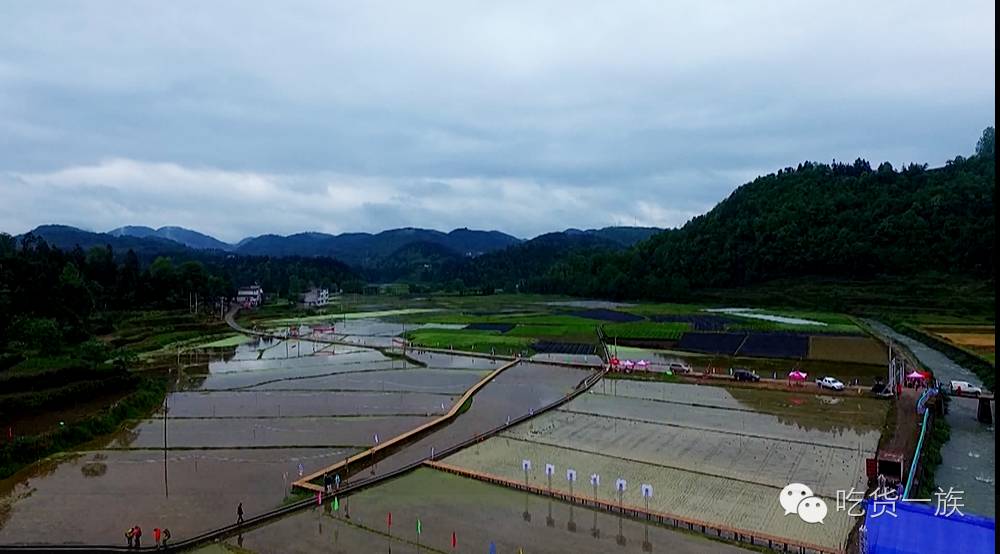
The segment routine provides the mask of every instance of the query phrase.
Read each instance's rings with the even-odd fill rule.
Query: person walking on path
[[[134,544],[135,548],[141,548],[141,542],[142,530],[137,524],[134,528]]]
[[[159,528],[154,528],[153,532],[154,542],[157,549],[161,546],[161,529]]]
[[[242,524],[244,520],[244,512],[242,504],[242,502],[241,501],[238,505],[237,512],[238,517],[237,522],[237,524]]]
[[[125,535],[126,540],[128,548],[133,548],[134,527],[126,530]]]
[[[165,527],[162,531],[162,545],[165,549],[168,545],[168,542],[171,537],[170,529],[166,528]]]

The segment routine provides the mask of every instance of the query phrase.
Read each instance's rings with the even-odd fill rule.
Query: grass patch
[[[240,334],[234,334],[229,336],[213,341],[200,344],[195,347],[198,348],[214,348],[235,347],[247,342],[248,338],[244,335]]]
[[[504,335],[494,332],[440,329],[425,329],[408,332],[406,337],[414,346],[471,351],[484,353],[513,354],[520,352],[530,353],[534,340],[530,338]]]

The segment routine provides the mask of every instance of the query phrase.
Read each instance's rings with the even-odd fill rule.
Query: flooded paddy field
[[[170,395],[170,418],[247,417],[305,417],[321,415],[332,416],[375,415],[438,415],[444,412],[440,405],[450,406],[457,395],[437,393],[407,392],[376,392],[278,391],[241,390],[237,391],[195,392],[181,392]]]
[[[246,390],[287,390],[291,388],[298,390],[319,390],[344,391],[348,390],[390,392],[395,391],[455,394],[460,395],[487,374],[487,371],[476,371],[437,369],[426,369],[414,366],[404,369],[385,369],[377,368],[355,372],[345,372],[329,375],[297,379],[293,382],[277,380],[251,386]]]
[[[572,467],[583,477],[597,472],[603,479],[597,496],[613,500],[613,481],[621,476],[630,484],[623,499],[626,504],[643,506],[638,484],[650,483],[656,491],[649,508],[681,516],[839,549],[854,523],[845,513],[833,510],[837,491],[864,486],[864,459],[875,451],[886,406],[876,400],[846,397],[827,399],[808,394],[663,383],[619,381],[595,385],[593,392],[447,458],[445,463],[518,481],[525,479],[520,460],[531,459],[534,469],[527,474],[529,484],[547,486],[543,470],[547,462],[557,466],[552,488],[568,492],[565,470]],[[806,524],[793,514],[786,517],[777,502],[779,491],[788,483],[797,481],[808,485],[832,507],[822,528]],[[576,488],[592,494],[586,478]]]
[[[299,464],[308,472],[354,453],[353,449],[307,448],[259,449],[231,449],[151,450],[91,451],[36,465],[16,480],[0,483],[0,494],[9,507],[0,523],[0,543],[47,542],[63,543],[120,544],[124,528],[136,524],[148,528],[168,526],[176,538],[194,535],[233,522],[237,504],[243,502],[247,516],[278,506],[285,496],[289,483],[297,478]]]
[[[384,441],[447,411],[466,389],[503,361],[423,353],[416,362],[387,357],[374,350],[296,340],[240,341],[225,352],[198,353],[194,364],[187,359],[165,404],[167,409],[133,424],[115,436],[87,445],[82,451],[44,461],[0,483],[0,544],[33,542],[119,544],[126,526],[170,527],[175,541],[233,522],[237,504],[243,502],[247,517],[281,505],[293,480],[333,464],[373,444],[376,432]],[[464,425],[477,420],[472,409]]]
[[[299,552],[390,552],[395,553],[460,552],[489,552],[491,542],[499,553],[516,553],[519,548],[532,553],[680,552],[700,554],[746,552],[740,548],[703,537],[559,502],[427,468],[423,468],[352,496],[349,501],[350,519],[345,518],[346,500],[339,501],[339,511],[333,511],[328,501],[323,507],[295,515],[229,540],[230,544],[258,553]],[[392,512],[392,528],[387,528],[387,515]],[[419,517],[422,532],[417,537],[416,522]],[[452,550],[452,532],[458,547]]]
[[[319,417],[254,418],[231,418],[167,419],[167,448],[240,447],[263,447],[313,445],[329,445],[359,447],[372,446],[375,432],[381,437],[394,436],[430,420],[430,416],[333,416]],[[151,419],[140,423],[128,437],[112,441],[109,448],[162,448],[164,443],[164,420]]]

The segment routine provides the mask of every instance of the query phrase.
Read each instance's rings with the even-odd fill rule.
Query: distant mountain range
[[[167,226],[157,229],[141,226],[125,226],[108,231],[107,234],[118,237],[126,236],[140,238],[157,237],[173,241],[194,249],[214,249],[226,251],[234,250],[234,245],[229,244],[202,233],[181,227]]]
[[[600,244],[610,249],[622,249],[658,233],[662,229],[641,227],[613,227],[585,230],[573,229],[544,235],[528,241],[497,231],[485,231],[462,228],[445,233],[437,230],[406,228],[388,230],[377,233],[345,233],[337,235],[309,232],[284,236],[269,234],[246,238],[232,245],[200,232],[176,226],[153,228],[142,226],[123,226],[104,233],[97,233],[62,225],[42,225],[31,231],[54,246],[65,249],[110,245],[117,251],[134,250],[142,256],[178,254],[188,250],[258,256],[285,257],[333,257],[355,267],[375,267],[385,265],[387,260],[399,254],[411,259],[411,255],[435,253],[434,258],[473,258],[515,246],[541,240],[547,243],[564,243],[568,247],[579,244],[579,237],[589,237],[592,244]]]

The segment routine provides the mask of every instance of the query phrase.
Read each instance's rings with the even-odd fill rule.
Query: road
[[[964,492],[965,512],[995,518],[995,427],[981,424],[976,420],[978,399],[953,397],[946,417],[951,429],[951,438],[942,450],[943,462],[936,472],[935,482],[946,490],[951,487]],[[982,387],[982,383],[972,371],[956,363],[940,352],[915,339],[896,332],[884,324],[868,320],[867,324],[877,331],[909,348],[922,364],[933,371],[939,381],[963,380]]]

